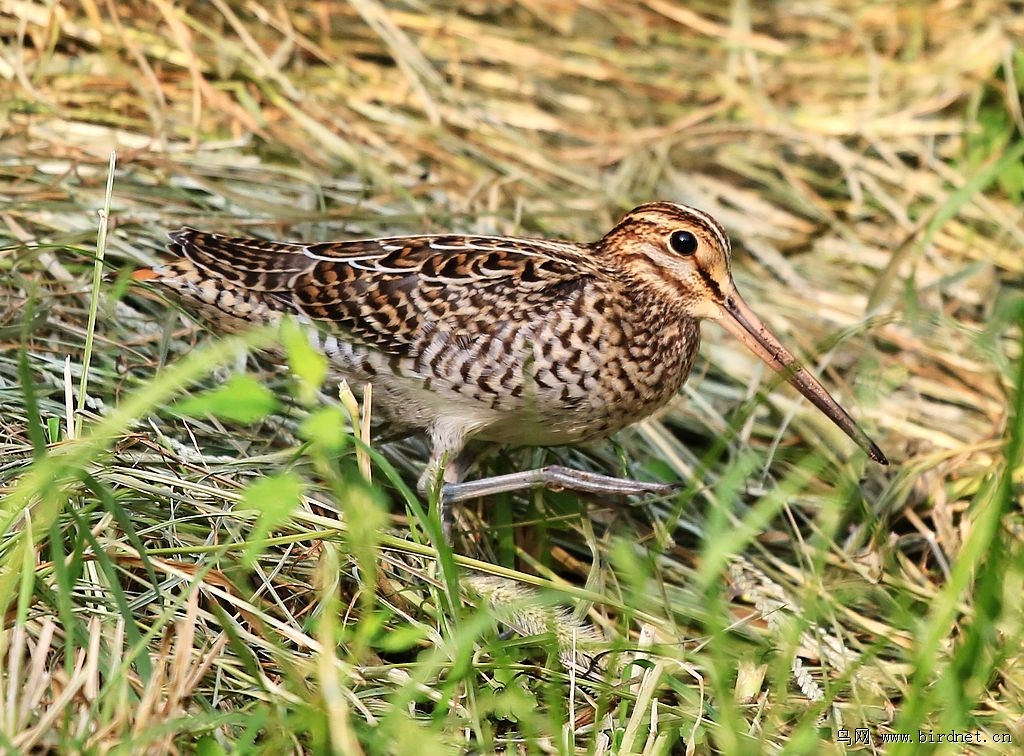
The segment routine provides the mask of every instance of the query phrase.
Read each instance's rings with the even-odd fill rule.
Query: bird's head
[[[780,373],[875,460],[883,464],[888,463],[883,453],[809,371],[805,369],[753,312],[736,290],[730,269],[731,245],[724,228],[709,214],[691,207],[668,202],[656,202],[639,206],[630,212],[594,246],[598,254],[624,276],[626,285],[664,302],[670,302],[676,311],[689,318],[714,320],[735,336],[774,370]]]

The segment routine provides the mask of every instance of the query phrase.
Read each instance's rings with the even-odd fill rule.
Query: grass
[[[184,10],[170,4],[53,6],[27,1],[0,7],[0,376],[0,593],[0,752],[230,753],[909,753],[923,736],[937,753],[1017,753],[1024,736],[1021,479],[1024,468],[1022,82],[1024,23],[1009,3],[807,4],[779,8],[663,3],[381,4],[373,0],[293,6],[226,1]],[[607,443],[578,449],[506,450],[483,464],[482,474],[552,463],[687,483],[678,496],[626,504],[545,491],[462,506],[454,549],[439,545],[434,506],[409,490],[425,460],[422,439],[378,439],[371,396],[339,396],[300,334],[270,330],[217,338],[128,281],[130,270],[158,256],[166,230],[181,225],[310,240],[445,229],[594,238],[631,205],[656,197],[688,202],[718,215],[735,239],[734,274],[746,297],[790,346],[806,357],[896,463],[888,470],[868,463],[836,430],[713,326],[680,402]],[[289,359],[281,366],[261,349],[274,343]]]

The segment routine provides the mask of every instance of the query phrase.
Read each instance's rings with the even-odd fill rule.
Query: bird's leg
[[[431,493],[438,479],[438,472],[443,467],[438,502],[439,515],[445,540],[451,542],[452,518],[451,505],[468,499],[501,493],[545,487],[551,490],[568,490],[584,493],[621,496],[646,494],[669,495],[679,490],[677,485],[638,481],[582,471],[557,465],[469,481],[462,481],[477,455],[473,447],[466,448],[466,426],[438,421],[430,429],[432,449],[429,461],[418,483],[418,489],[423,496]]]
[[[441,469],[441,485],[438,494],[438,512],[445,541],[451,544],[452,512],[448,504],[452,503],[446,496],[445,492],[451,486],[459,484],[474,460],[475,456],[471,450],[465,448],[465,427],[435,421],[429,432],[432,447],[431,454],[425,469],[418,482],[417,488],[421,495],[426,496],[433,492]]]
[[[438,514],[446,542],[451,543],[451,537],[453,517],[452,511],[449,505],[463,499],[449,499],[446,492],[453,487],[461,485],[460,481],[465,474],[474,458],[474,454],[464,451],[453,455],[449,454],[446,462],[443,456],[435,462],[433,455],[419,481],[417,487],[420,493],[425,496],[431,493],[438,478],[438,473],[442,464],[444,465],[438,497]]]
[[[644,494],[670,495],[678,490],[677,485],[638,481],[599,474],[556,465],[469,481],[445,483],[441,490],[441,498],[446,505],[472,498],[500,493],[545,487],[551,490],[569,490],[577,492],[620,496]]]

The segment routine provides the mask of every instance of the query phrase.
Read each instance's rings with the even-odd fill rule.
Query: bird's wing
[[[473,338],[493,332],[496,325],[517,318],[544,317],[545,311],[583,285],[595,274],[587,246],[542,240],[460,235],[415,236],[304,244],[230,237],[184,228],[172,233],[170,250],[190,262],[202,274],[223,283],[233,291],[282,305],[354,340],[391,354],[406,355],[423,330],[442,327],[461,337]]]

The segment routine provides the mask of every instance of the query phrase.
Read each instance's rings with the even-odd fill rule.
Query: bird
[[[731,241],[723,226],[707,212],[675,202],[657,201],[636,206],[598,240],[588,243],[548,239],[442,233],[310,243],[284,242],[228,236],[184,227],[169,233],[168,260],[134,271],[134,280],[160,285],[216,330],[233,331],[294,316],[307,325],[336,375],[354,385],[373,383],[375,409],[395,428],[426,433],[431,452],[417,486],[420,494],[438,493],[446,536],[450,533],[450,504],[473,497],[538,486],[615,494],[669,493],[672,485],[613,477],[556,465],[477,480],[465,480],[480,441],[513,446],[556,446],[602,439],[656,412],[676,396],[693,368],[700,344],[700,321],[717,321],[817,407],[877,463],[889,464],[881,449],[753,312],[737,290],[731,272]]]

